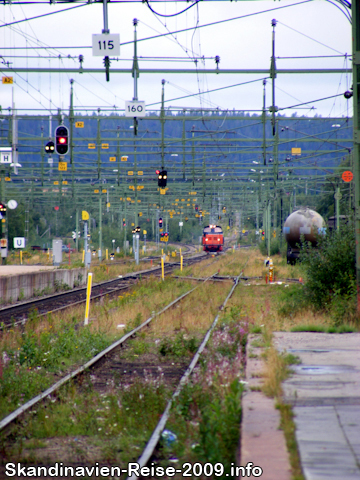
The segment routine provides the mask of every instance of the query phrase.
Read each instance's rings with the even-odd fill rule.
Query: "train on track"
[[[204,227],[202,240],[203,250],[207,252],[219,252],[223,250],[224,240],[224,236],[222,228],[219,226],[213,225],[209,225]]]

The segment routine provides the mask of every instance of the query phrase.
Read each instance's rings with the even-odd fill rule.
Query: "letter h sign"
[[[0,163],[3,164],[11,164],[12,162],[12,151],[11,147],[2,147],[4,148],[0,148]]]

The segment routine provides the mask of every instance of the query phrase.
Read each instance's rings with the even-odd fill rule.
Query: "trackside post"
[[[161,259],[161,266],[162,276],[162,280],[164,280],[164,258],[162,254]]]
[[[86,303],[85,316],[84,325],[87,325],[88,323],[89,315],[90,299],[92,283],[92,273],[89,272],[88,275],[87,287],[86,296]]]
[[[183,271],[183,257],[181,254],[180,259],[180,270]]]

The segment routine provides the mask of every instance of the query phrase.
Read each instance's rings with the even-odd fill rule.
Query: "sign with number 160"
[[[145,102],[143,101],[126,101],[125,104],[125,116],[132,117],[145,117],[146,113],[146,109]]]

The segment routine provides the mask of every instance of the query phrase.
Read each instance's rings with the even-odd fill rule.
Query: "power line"
[[[25,22],[36,19],[63,12],[68,11],[88,5],[88,3],[80,5],[79,5],[61,10],[59,10],[55,12],[51,12],[33,17],[23,19],[19,20],[9,23],[1,25],[0,24],[0,28],[5,27],[11,26],[15,24],[19,24],[20,23]]]

